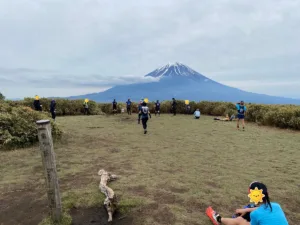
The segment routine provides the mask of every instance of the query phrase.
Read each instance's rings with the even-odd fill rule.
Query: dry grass
[[[244,132],[235,130],[235,123],[227,122],[213,121],[211,117],[203,117],[197,121],[188,116],[181,115],[174,117],[167,114],[149,121],[149,134],[143,135],[141,126],[136,123],[137,115],[128,116],[108,116],[70,117],[58,118],[58,122],[65,131],[64,137],[61,143],[56,143],[55,148],[61,187],[63,194],[63,201],[65,208],[75,207],[94,207],[102,204],[103,198],[98,190],[99,177],[97,175],[98,170],[103,168],[123,177],[110,184],[120,198],[121,209],[123,213],[129,213],[133,218],[133,224],[141,225],[170,224],[210,224],[204,213],[206,207],[211,204],[224,215],[231,216],[235,208],[240,207],[248,203],[247,188],[250,182],[254,180],[260,180],[267,184],[270,191],[272,200],[280,203],[292,225],[300,221],[300,197],[299,193],[300,183],[300,154],[299,150],[300,142],[299,133],[265,127],[259,127],[253,124],[249,124]],[[3,225],[7,224],[3,218],[23,213],[23,225],[28,211],[9,206],[8,202],[15,196],[25,194],[29,192],[34,193],[35,201],[46,201],[40,155],[37,146],[29,149],[9,152],[1,152],[0,198],[4,200],[4,206],[0,208],[0,221],[4,221]],[[41,218],[45,215],[46,207],[39,213]],[[18,224],[12,217],[9,224]]]

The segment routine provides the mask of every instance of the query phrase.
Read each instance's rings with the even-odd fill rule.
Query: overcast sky
[[[0,0],[0,92],[10,98],[38,95],[43,96],[67,96],[101,91],[115,85],[136,82],[145,82],[142,76],[169,62],[181,62],[208,77],[219,82],[250,91],[281,96],[300,98],[300,0],[149,0],[5,0]]]

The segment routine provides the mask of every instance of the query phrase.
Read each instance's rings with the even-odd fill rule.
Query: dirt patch
[[[13,225],[11,224],[18,225],[29,225],[38,224],[43,218],[47,216],[47,199],[41,199],[43,193],[35,194],[38,192],[35,190],[31,190],[30,192],[26,191],[27,192],[13,192],[6,194],[4,198],[0,201],[0,217],[1,225]]]
[[[108,216],[106,211],[104,207],[96,207],[94,208],[73,208],[70,210],[70,214],[72,218],[72,225],[124,225],[131,225],[133,221],[132,217],[126,216],[122,216],[120,213],[116,212],[114,216],[113,221],[112,223],[108,223],[107,220],[108,220]]]
[[[159,224],[164,225],[171,225],[175,224],[176,220],[175,216],[170,210],[167,206],[158,204],[159,203],[153,203],[146,205],[139,208],[135,210],[132,214],[132,218],[134,218],[133,223],[134,224],[138,225],[143,224],[143,218],[148,218],[150,217]]]

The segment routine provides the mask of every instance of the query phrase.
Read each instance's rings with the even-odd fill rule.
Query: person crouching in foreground
[[[151,115],[148,107],[146,102],[143,102],[142,105],[140,113],[141,115],[142,123],[144,131],[144,134],[148,133],[147,132],[147,122],[150,116],[151,119]]]
[[[195,119],[200,119],[200,116],[201,114],[199,109],[197,109],[194,113]]]

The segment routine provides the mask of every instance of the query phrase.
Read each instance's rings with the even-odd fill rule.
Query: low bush
[[[85,114],[84,113],[84,105],[83,107],[84,100],[76,100],[60,99],[56,99],[56,112],[57,116],[81,115]],[[33,104],[34,100],[33,98],[25,98],[24,100],[20,101],[7,101],[8,104],[12,106],[27,106],[33,108]],[[101,109],[99,104],[94,101],[89,101],[88,106],[89,104],[89,111],[90,115],[98,115],[102,114]],[[50,105],[51,99],[45,98],[41,98],[40,101],[42,108],[44,112],[49,112],[50,110]]]
[[[11,106],[5,102],[1,102],[0,105],[0,149],[11,149],[19,147],[26,147],[32,145],[38,141],[37,134],[37,128],[35,122],[42,119],[50,119],[48,114],[41,112],[37,112],[33,110],[29,107],[23,106]],[[62,132],[56,124],[52,123],[52,134],[54,138],[61,137]]]

